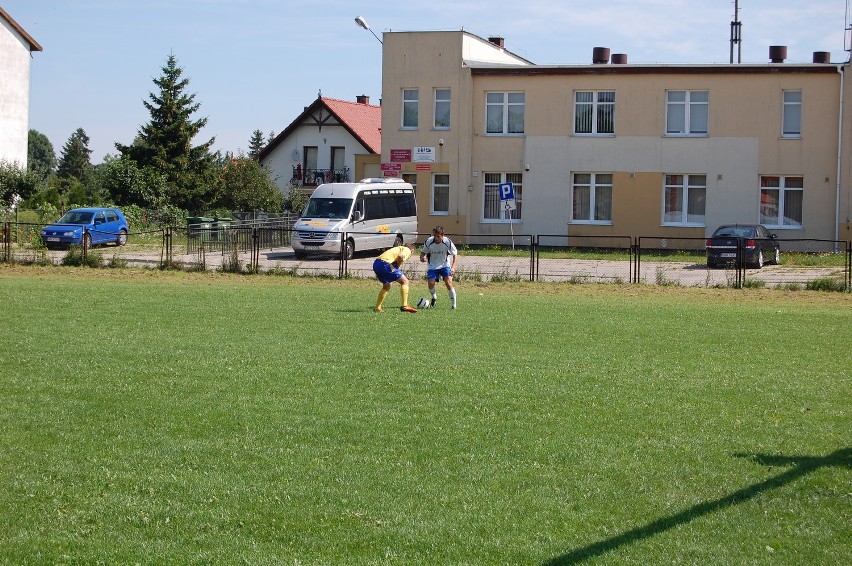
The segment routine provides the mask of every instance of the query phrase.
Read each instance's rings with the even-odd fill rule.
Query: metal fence
[[[781,249],[781,263],[756,269],[735,260],[716,269],[707,267],[704,238],[672,238],[617,236],[525,235],[488,236],[463,234],[448,234],[460,250],[456,276],[458,282],[489,282],[508,281],[670,285],[708,287],[822,288],[852,290],[852,246],[851,242],[809,239],[777,239]],[[282,217],[266,220],[234,221],[213,225],[194,225],[130,232],[125,245],[80,246],[65,250],[48,250],[38,237],[42,225],[7,222],[2,224],[2,262],[53,264],[81,262],[87,265],[99,265],[253,272],[271,271],[299,275],[317,275],[333,277],[373,277],[372,262],[377,252],[357,250],[353,258],[347,258],[343,242],[356,233],[341,233],[339,250],[297,258],[291,246],[293,217]],[[426,266],[414,257],[406,263],[404,271],[413,280],[424,277]],[[405,234],[406,241],[423,242],[429,234]]]

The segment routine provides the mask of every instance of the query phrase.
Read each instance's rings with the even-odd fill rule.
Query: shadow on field
[[[590,544],[544,562],[543,566],[562,566],[576,564],[618,549],[624,546],[658,534],[706,515],[745,502],[766,491],[779,488],[823,467],[839,467],[852,469],[852,448],[844,448],[823,457],[803,456],[785,456],[734,454],[735,457],[750,458],[762,466],[793,466],[790,470],[761,482],[743,488],[725,497],[699,504],[669,517],[665,517],[610,538]]]

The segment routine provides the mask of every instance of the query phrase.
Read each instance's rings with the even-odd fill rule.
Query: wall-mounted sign
[[[412,151],[412,161],[417,162],[427,162],[431,163],[435,162],[435,156],[436,152],[434,147],[415,147]]]
[[[386,170],[384,171],[383,172],[383,176],[386,177],[399,177],[399,171],[390,171]]]
[[[415,165],[417,171],[427,171],[431,170],[431,164],[427,163],[419,163]]]
[[[380,166],[382,171],[400,171],[401,169],[401,163],[381,163]]]
[[[412,159],[412,151],[409,149],[390,149],[390,162],[410,162]]]

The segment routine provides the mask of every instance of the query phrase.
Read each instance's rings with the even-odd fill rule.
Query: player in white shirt
[[[432,236],[426,239],[420,251],[420,262],[428,262],[427,273],[428,286],[431,297],[431,307],[435,306],[437,298],[436,282],[442,277],[448,292],[452,309],[456,309],[457,305],[456,293],[453,282],[458,255],[457,248],[449,238],[444,235],[444,230],[442,226],[436,226],[432,232]]]

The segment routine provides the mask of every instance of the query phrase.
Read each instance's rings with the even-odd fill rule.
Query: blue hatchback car
[[[129,230],[127,220],[120,210],[113,208],[79,208],[68,211],[56,222],[43,228],[40,233],[43,243],[50,249],[83,244],[85,238],[87,247],[98,244],[114,243],[120,246],[126,244]]]

